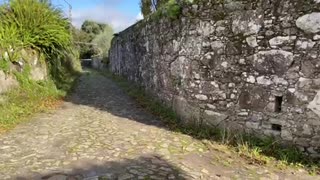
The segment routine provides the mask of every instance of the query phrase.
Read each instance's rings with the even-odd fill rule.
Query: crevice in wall
[[[271,128],[273,131],[277,131],[281,132],[282,128],[282,125],[277,124],[273,124],[272,123]]]
[[[276,113],[280,113],[282,111],[283,97],[284,96],[275,96],[275,106],[274,110]]]

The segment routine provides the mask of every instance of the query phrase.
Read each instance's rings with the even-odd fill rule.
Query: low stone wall
[[[110,67],[111,71],[138,83],[174,109],[186,123],[195,123],[200,125],[230,127],[252,132],[260,135],[277,136],[283,143],[296,144],[301,150],[316,156],[320,156],[320,4],[319,0],[277,0],[227,1],[222,5],[213,0],[209,0],[198,4],[190,5],[183,5],[182,13],[176,21],[166,17],[145,19],[120,33],[113,39],[110,54]]]

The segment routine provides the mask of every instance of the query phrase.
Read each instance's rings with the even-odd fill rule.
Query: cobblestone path
[[[291,179],[318,179],[310,176],[304,171],[293,171],[287,170],[282,172],[248,164],[234,153],[227,153],[218,148],[209,150],[204,143],[189,136],[168,130],[153,116],[140,108],[109,79],[96,73],[82,75],[74,93],[63,105],[60,109],[50,113],[40,114],[28,122],[20,125],[10,132],[0,136],[0,179],[37,179],[64,180],[85,179],[89,180],[104,179],[117,179],[121,180],[130,179]]]

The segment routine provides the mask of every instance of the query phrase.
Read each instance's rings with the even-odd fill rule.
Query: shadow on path
[[[145,155],[147,156],[142,156],[136,159],[128,159],[121,161],[112,161],[104,163],[99,164],[99,165],[94,162],[89,161],[80,161],[73,164],[68,168],[60,171],[52,172],[49,174],[39,174],[35,176],[28,176],[18,177],[14,179],[21,180],[37,179],[50,180],[75,180],[82,179],[99,180],[136,179],[185,179],[189,177],[181,170],[177,168],[173,165],[157,155]]]

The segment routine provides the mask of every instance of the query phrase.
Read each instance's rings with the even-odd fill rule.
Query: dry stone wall
[[[302,150],[316,156],[320,156],[320,7],[320,0],[242,0],[236,1],[226,0],[224,4],[219,4],[214,1],[209,0],[191,5],[183,5],[182,12],[179,18],[175,20],[165,17],[146,19],[116,35],[112,42],[110,53],[110,69],[114,72],[140,84],[176,111],[184,122],[210,126],[230,127],[252,132],[260,135],[275,136],[281,139],[284,143],[295,144]]]

